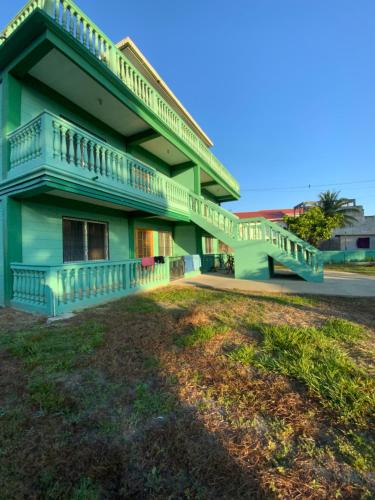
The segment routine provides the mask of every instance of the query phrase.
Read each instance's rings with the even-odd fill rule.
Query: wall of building
[[[3,209],[3,205],[1,199],[0,202],[0,306],[4,306],[4,226]]]
[[[195,184],[194,175],[194,167],[187,167],[189,168],[179,169],[176,171],[172,171],[172,176],[174,180],[182,185],[188,189],[194,192],[194,182]]]
[[[375,260],[375,250],[354,250],[352,251],[326,251],[322,252],[323,261],[325,264],[334,263],[357,262]]]
[[[189,225],[185,224],[176,224],[174,228],[174,256],[192,255],[198,253],[197,244],[197,237],[196,228],[193,224]]]
[[[338,228],[333,231],[333,239],[339,239],[340,245],[340,250],[357,250],[357,239],[363,237],[370,237],[370,249],[375,249],[375,216],[365,216],[363,211],[358,214],[354,214],[357,220],[356,222],[343,228]]]
[[[125,150],[124,140],[122,136],[93,116],[81,109],[76,105],[37,81],[28,79],[24,81],[22,85],[21,110],[21,123],[22,125],[28,122],[45,110],[60,116],[67,118],[82,127],[102,138],[115,147]]]
[[[358,248],[357,242],[359,238],[369,238],[369,249],[375,249],[375,232],[372,234],[367,234],[347,235],[343,235],[339,236],[340,248],[340,250],[357,250]]]
[[[108,223],[109,237],[109,256],[112,261],[124,260],[129,258],[129,236],[127,216],[125,212],[111,210],[93,205],[69,201],[56,197],[46,196],[34,201],[22,201],[22,247],[23,263],[37,265],[61,265],[63,261],[62,218],[66,216],[99,221]]]

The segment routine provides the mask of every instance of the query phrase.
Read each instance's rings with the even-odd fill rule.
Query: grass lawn
[[[80,313],[73,319],[48,326],[40,319],[12,311],[0,309],[0,499],[34,498],[87,500],[111,498],[200,499],[293,498],[375,498],[375,441],[374,437],[375,381],[375,299],[355,299],[277,295],[254,295],[189,287],[170,287],[127,298]]]
[[[355,273],[373,276],[375,276],[375,265],[362,265],[347,263],[343,264],[325,264],[323,269],[330,270]]]

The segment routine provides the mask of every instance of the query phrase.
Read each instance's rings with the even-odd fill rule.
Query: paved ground
[[[210,273],[201,275],[194,278],[177,280],[174,284],[183,286],[186,285],[192,285],[217,288],[222,289],[234,289],[252,292],[271,292],[305,294],[322,295],[348,296],[361,297],[375,297],[375,276],[366,276],[358,274],[334,271],[325,271],[325,279],[323,283],[311,283],[286,275],[282,277],[266,281],[238,280],[221,273]]]

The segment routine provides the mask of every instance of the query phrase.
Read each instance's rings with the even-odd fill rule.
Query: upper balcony
[[[17,57],[17,70],[21,76],[30,75],[100,120],[124,137],[126,143],[140,148],[148,155],[158,157],[172,169],[181,168],[187,164],[200,166],[199,184],[220,202],[239,198],[239,184],[210,150],[207,142],[192,121],[182,113],[178,113],[136,67],[130,59],[70,0],[30,0],[5,29],[0,40],[1,66],[6,67]],[[21,61],[19,52],[27,43],[27,62]],[[18,36],[20,42],[11,45]]]

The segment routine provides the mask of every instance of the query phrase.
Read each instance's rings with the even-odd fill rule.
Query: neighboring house
[[[168,283],[172,279],[200,272],[199,256],[218,252],[218,239],[235,251],[236,278],[269,278],[272,271],[272,259],[280,260],[307,280],[322,280],[322,272],[319,252],[294,236],[264,220],[242,221],[219,205],[223,202],[239,199],[239,184],[211,151],[212,142],[129,38],[116,45],[70,0],[30,0],[4,30],[0,39],[0,112],[1,130],[0,155],[0,304],[55,315],[124,295],[140,289]]]
[[[361,211],[352,215],[358,220],[351,225],[346,226],[342,228],[335,229],[331,239],[321,243],[320,248],[322,250],[346,250],[369,249],[375,249],[375,216],[365,216],[363,207],[357,206]]]
[[[235,215],[242,219],[249,218],[263,217],[273,222],[282,223],[285,215],[292,216],[296,215],[294,209],[275,209],[263,210],[248,212],[235,212]]]

